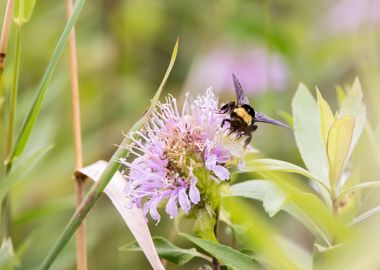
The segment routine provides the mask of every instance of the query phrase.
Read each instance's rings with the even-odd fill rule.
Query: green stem
[[[81,223],[102,193],[107,185],[121,165],[116,159],[120,158],[127,155],[127,150],[119,147],[103,173],[102,174],[99,180],[92,188],[84,200],[78,208],[70,220],[59,240],[55,244],[46,257],[41,266],[40,269],[49,269],[52,264],[71,238]],[[122,145],[125,145],[124,140]]]
[[[218,206],[216,210],[216,218],[215,216],[216,222],[215,221],[214,231],[215,237],[218,241],[219,229],[219,224],[220,210],[220,206]],[[218,270],[220,269],[220,265],[217,259],[218,258],[213,257],[212,264],[213,264],[213,268],[214,270]]]
[[[16,26],[16,34],[15,47],[16,45],[15,52],[15,59],[13,73],[13,77],[11,93],[10,99],[9,120],[8,139],[6,152],[8,156],[11,151],[12,145],[13,144],[14,130],[14,124],[16,111],[17,97],[19,77],[20,66],[21,46],[22,27],[20,26]]]
[[[12,148],[14,133],[14,124],[16,111],[17,97],[19,77],[20,65],[21,47],[21,43],[22,27],[18,25],[16,26],[15,47],[15,54],[13,71],[13,75],[12,86],[10,96],[9,121],[7,142],[6,147],[6,157],[10,154]],[[12,233],[11,222],[11,217],[10,198],[8,193],[1,203],[1,219],[4,225],[3,229],[5,237],[11,237]],[[5,167],[5,175],[4,180],[9,173],[11,169],[11,163],[7,163]]]

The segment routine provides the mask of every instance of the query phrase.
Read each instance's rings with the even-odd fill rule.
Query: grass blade
[[[21,159],[20,160],[14,170],[10,174],[5,177],[4,181],[0,181],[0,201],[2,201],[12,187],[17,183],[23,180],[30,170],[49,152],[52,148],[51,144],[50,146],[46,146],[35,150]]]
[[[85,0],[76,0],[73,10],[73,15],[67,23],[59,40],[53,54],[42,78],[37,90],[34,100],[26,117],[24,121],[20,132],[17,138],[16,143],[12,151],[10,156],[7,161],[10,163],[16,158],[20,156],[24,150],[36,121],[39,114],[40,109],[54,71],[60,56],[65,46],[67,40],[71,31],[79,16],[81,10],[85,3]]]

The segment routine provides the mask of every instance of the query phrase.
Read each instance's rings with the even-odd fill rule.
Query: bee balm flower
[[[167,213],[172,219],[176,216],[180,207],[185,213],[189,213],[193,206],[202,201],[201,195],[206,192],[201,188],[207,185],[207,181],[213,181],[218,182],[230,179],[229,168],[240,160],[244,152],[244,141],[228,135],[225,129],[221,127],[221,123],[226,116],[218,112],[218,101],[209,88],[204,95],[200,95],[192,102],[187,98],[180,113],[175,97],[167,96],[166,103],[159,103],[147,125],[141,131],[128,135],[133,142],[129,149],[135,158],[130,162],[125,158],[119,161],[127,167],[123,174],[127,180],[125,192],[131,202],[143,208],[145,215],[149,212],[150,216],[159,223],[160,215],[156,209],[163,204]]]

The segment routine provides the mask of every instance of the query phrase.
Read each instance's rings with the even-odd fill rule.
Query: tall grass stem
[[[75,161],[75,171],[77,171],[83,167],[83,157],[82,146],[81,131],[80,108],[79,90],[78,71],[76,44],[75,27],[73,27],[69,37],[69,58],[70,76],[71,86],[72,108],[72,120],[73,130]],[[77,268],[79,270],[86,270],[87,268],[86,232],[86,227],[85,220],[83,220],[76,234],[76,246]],[[77,207],[78,209],[82,200],[83,200],[84,194],[83,186],[84,178],[77,174],[75,174],[76,198]],[[73,0],[66,0],[66,6],[67,20],[69,20],[73,12]]]
[[[17,25],[16,27],[15,44],[15,53],[13,71],[11,92],[10,95],[10,99],[8,127],[8,132],[5,153],[7,157],[10,154],[12,147],[14,135],[14,125],[16,113],[17,97],[19,78],[21,57],[21,53],[22,27]],[[1,211],[2,215],[2,220],[5,224],[4,231],[5,236],[11,237],[12,228],[11,227],[11,221],[10,196],[11,195],[7,194],[4,199],[2,203],[2,207]],[[11,169],[11,163],[5,165],[5,176],[8,175]]]
[[[0,37],[0,97],[4,96],[3,95],[3,84],[2,82],[3,78],[4,64],[6,56],[8,42],[9,38],[9,34],[13,16],[14,0],[8,0],[7,3],[6,7],[5,12],[2,29]]]

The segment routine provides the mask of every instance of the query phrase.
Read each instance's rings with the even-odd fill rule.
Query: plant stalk
[[[15,56],[13,74],[12,86],[10,98],[9,118],[8,135],[6,149],[6,156],[8,156],[11,152],[13,142],[14,132],[14,125],[16,112],[17,98],[19,78],[20,68],[21,49],[21,45],[22,27],[16,24],[15,47]]]
[[[75,26],[73,26],[69,38],[69,54],[70,76],[71,85],[72,107],[72,119],[74,143],[75,163],[75,171],[77,171],[83,167],[83,157],[82,146],[81,131],[80,110],[79,89],[77,56],[76,47]],[[79,227],[76,236],[76,246],[77,268],[79,270],[86,270],[87,268],[86,232],[86,225],[84,220]],[[85,178],[84,178],[77,174],[74,173],[76,190],[76,204],[78,209],[84,197],[84,188],[83,186]],[[67,21],[71,18],[73,11],[73,0],[66,0],[66,5]]]
[[[3,95],[3,82],[2,84],[3,78],[4,64],[6,56],[8,40],[9,40],[9,36],[10,28],[12,21],[14,4],[15,0],[8,0],[7,3],[6,7],[5,12],[2,29],[0,37],[0,97],[4,96]]]
[[[15,54],[13,72],[12,86],[11,90],[10,99],[8,131],[7,141],[6,146],[6,156],[9,156],[12,148],[14,133],[14,125],[16,112],[17,98],[18,87],[20,67],[21,49],[21,44],[22,28],[20,25],[16,25],[15,46]],[[4,222],[4,233],[6,237],[11,237],[12,232],[11,223],[10,194],[7,194],[2,202],[2,206],[1,210],[2,216],[1,220]],[[5,176],[7,176],[11,169],[11,163],[7,163],[5,166]]]
[[[219,224],[220,210],[220,206],[218,206],[216,210],[216,222],[214,228],[214,230],[215,238],[218,239],[219,231]],[[212,262],[213,268],[214,270],[218,270],[220,269],[220,265],[217,259],[218,258],[213,257]]]

